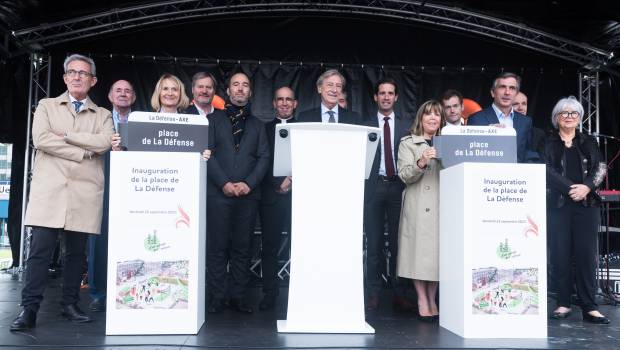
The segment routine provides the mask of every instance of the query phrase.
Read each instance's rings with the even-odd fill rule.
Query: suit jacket
[[[239,151],[235,150],[232,132],[232,126],[228,117],[223,111],[217,110],[208,115],[209,121],[209,148],[213,154],[207,163],[208,171],[208,179],[207,190],[208,196],[217,196],[226,197],[222,191],[222,187],[228,182],[244,182],[250,187],[251,191],[246,197],[252,199],[260,199],[260,193],[259,186],[265,175],[269,164],[269,148],[264,124],[257,118],[251,115],[246,118],[244,131],[242,136]]]
[[[344,124],[362,125],[362,118],[358,113],[344,109],[338,106],[338,122]],[[317,107],[319,108],[315,108],[301,112],[296,119],[297,122],[322,122],[321,113],[321,107]]]
[[[276,125],[280,124],[280,119],[274,118],[273,120],[265,124],[265,129],[269,146],[269,163],[267,172],[262,182],[262,194],[261,201],[265,204],[272,204],[281,197],[290,196],[291,192],[284,194],[277,193],[276,191],[280,186],[285,177],[277,177],[273,175],[273,168],[275,156],[274,150],[275,148],[275,133]],[[287,123],[291,123],[295,121],[292,117],[291,119],[287,120]]]
[[[513,119],[513,126],[516,132],[517,140],[517,157],[519,164],[524,162],[529,158],[528,153],[531,149],[532,121],[529,117],[515,111]],[[478,112],[469,117],[467,125],[474,126],[485,126],[499,123],[497,116],[493,108],[490,106]]]
[[[191,104],[186,110],[181,113],[186,114],[191,114],[198,115],[200,114],[197,108],[194,104]],[[212,107],[212,112],[207,114],[208,115],[213,113],[218,109],[216,109]]]
[[[395,165],[396,175],[398,174],[397,159],[401,138],[410,134],[409,130],[411,127],[412,121],[397,114],[395,114],[394,125],[394,140],[392,140],[394,145],[393,152],[393,157]],[[379,144],[376,151],[369,178],[365,182],[365,191],[364,195],[366,203],[370,201],[374,196],[379,174],[379,171],[381,159],[381,144]],[[380,127],[378,118],[377,117],[377,113],[373,113],[373,118],[367,119],[363,122],[365,126],[376,127]],[[404,183],[398,178],[398,181],[404,189]],[[378,142],[383,143],[382,135],[378,135],[382,137]]]

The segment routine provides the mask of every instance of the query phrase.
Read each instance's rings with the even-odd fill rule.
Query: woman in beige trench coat
[[[426,102],[418,109],[411,134],[402,138],[398,153],[398,175],[406,185],[403,196],[403,202],[399,230],[399,249],[397,257],[397,276],[413,279],[418,299],[419,318],[424,321],[434,321],[438,319],[439,311],[435,300],[437,292],[439,275],[439,172],[441,165],[436,158],[436,150],[432,146],[432,137],[439,134],[441,127],[445,124],[442,105],[434,99]]]

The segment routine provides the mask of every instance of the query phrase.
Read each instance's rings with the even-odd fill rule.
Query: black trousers
[[[258,200],[243,198],[224,198],[220,196],[209,196],[207,203],[208,226],[207,231],[207,246],[208,286],[212,298],[223,299],[227,296],[234,298],[244,298],[250,278],[250,253],[251,237],[255,228]],[[227,265],[230,269],[231,281],[229,288],[227,284]]]
[[[582,303],[581,308],[587,312],[598,309],[595,302],[596,282],[596,270],[597,266],[596,255],[598,232],[600,217],[599,208],[587,208],[578,203],[570,202],[559,208],[548,208],[548,214],[549,250],[553,276],[557,289],[557,306],[571,307],[570,298],[574,281],[578,296]],[[572,261],[574,257],[574,277],[572,270]]]
[[[278,273],[279,269],[278,258],[278,253],[281,243],[282,232],[285,231],[291,234],[291,193],[282,195],[278,194],[275,200],[265,203],[261,203],[260,209],[261,231],[261,238],[262,242],[261,253],[263,288],[263,293],[277,296],[279,293]]]
[[[79,297],[82,269],[85,259],[85,250],[88,234],[80,232],[68,231],[62,229],[42,227],[32,227],[32,233],[29,254],[26,263],[26,268],[24,286],[22,290],[22,307],[35,311],[39,309],[47,282],[50,260],[56,246],[58,235],[62,232],[65,246],[62,295],[61,306],[75,304],[79,301]]]
[[[369,295],[377,295],[382,288],[381,272],[388,270],[395,295],[401,298],[405,293],[405,288],[403,283],[396,278],[396,261],[398,249],[398,234],[403,188],[402,183],[398,181],[385,181],[378,179],[373,198],[365,203],[365,228],[367,249],[366,274],[366,287]],[[386,264],[385,245],[385,223],[387,219],[388,235],[387,240],[390,257],[388,269],[384,268]]]

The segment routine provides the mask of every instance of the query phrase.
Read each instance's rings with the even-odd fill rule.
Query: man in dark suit
[[[197,72],[192,79],[192,86],[193,104],[189,106],[184,113],[191,114],[198,114],[205,116],[211,114],[214,110],[212,103],[216,91],[217,83],[212,74],[205,72]]]
[[[230,296],[229,305],[231,309],[245,313],[252,313],[253,309],[244,302],[245,293],[250,277],[250,259],[249,252],[260,196],[259,186],[268,169],[269,161],[269,148],[264,124],[251,113],[249,100],[251,95],[251,85],[248,76],[243,73],[236,73],[230,77],[227,90],[228,98],[224,112],[217,110],[209,115],[209,149],[212,153],[208,162],[207,205],[208,226],[207,246],[208,277],[211,299],[208,309],[209,313],[219,313],[225,308],[226,298]],[[227,265],[229,265],[231,276],[230,287],[226,286]]]
[[[506,72],[501,74],[495,79],[490,92],[493,98],[493,102],[491,106],[480,111],[474,114],[468,118],[468,125],[479,125],[483,126],[490,125],[502,127],[513,127],[517,135],[517,156],[518,162],[525,162],[528,158],[528,152],[531,148],[532,120],[526,116],[513,110],[513,103],[516,96],[520,89],[521,78],[514,73]]]
[[[335,69],[329,69],[318,77],[316,85],[322,102],[320,107],[304,111],[299,114],[296,120],[300,122],[312,122],[335,123],[353,124],[358,125],[362,122],[361,117],[357,113],[341,108],[338,104],[339,97],[346,85],[346,81],[343,75]]]
[[[292,121],[297,104],[293,90],[288,87],[281,87],[275,91],[273,102],[275,117],[272,121],[266,124],[266,130],[270,151],[270,159],[268,171],[262,183],[262,193],[260,210],[262,247],[261,252],[263,287],[264,295],[259,305],[259,310],[268,310],[275,306],[276,299],[279,294],[278,275],[278,251],[280,247],[282,233],[285,229],[290,235],[291,215],[291,177],[274,177],[273,173],[275,133],[276,125],[285,124]]]
[[[398,98],[398,89],[397,84],[392,78],[386,78],[379,81],[376,85],[374,99],[377,104],[378,112],[364,123],[369,126],[382,128],[381,143],[376,152],[369,179],[365,181],[365,199],[364,214],[367,251],[367,264],[366,286],[367,294],[366,309],[370,311],[378,308],[379,294],[382,288],[382,271],[386,271],[394,290],[393,306],[399,310],[411,310],[413,306],[405,297],[406,290],[402,281],[398,281],[395,273],[396,255],[398,251],[398,230],[401,206],[401,198],[404,184],[398,176],[396,160],[401,137],[405,136],[411,126],[411,121],[394,113],[394,105]],[[384,265],[386,260],[384,255],[385,241],[385,227],[386,221],[388,232],[389,268],[387,272]]]
[[[540,128],[533,126],[532,129],[531,147],[533,151],[540,155],[544,150],[544,144],[546,136],[544,130]],[[524,115],[529,115],[527,114],[528,106],[528,100],[527,95],[520,91],[516,96],[513,105],[514,110]]]

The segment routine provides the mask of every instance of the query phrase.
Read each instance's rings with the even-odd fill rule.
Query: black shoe
[[[92,301],[89,305],[89,310],[95,312],[105,312],[106,308],[106,302],[105,297],[101,297],[103,298],[97,298],[93,300]]]
[[[223,299],[217,298],[212,298],[207,310],[208,313],[214,314],[221,313],[225,308],[225,303]]]
[[[18,331],[25,330],[36,327],[36,312],[30,309],[24,308],[19,314],[13,321],[10,326],[10,331]]]
[[[79,308],[76,304],[69,305],[63,306],[62,314],[66,319],[71,321],[75,323],[83,323],[92,322],[91,318],[82,311]]]
[[[229,308],[236,311],[243,313],[251,314],[253,313],[253,309],[245,304],[242,299],[234,298],[229,301]]]
[[[272,294],[266,294],[264,296],[259,304],[259,310],[263,311],[271,309],[275,307],[276,301],[277,296]]]
[[[601,317],[592,315],[587,312],[583,311],[582,313],[583,319],[584,321],[596,324],[608,324],[611,322],[610,321],[607,317],[603,316]]]
[[[418,313],[417,317],[420,321],[428,323],[432,323],[439,319],[435,319],[435,316],[423,316],[419,314]]]
[[[572,310],[568,309],[570,310],[566,312],[560,312],[554,311],[550,317],[552,319],[565,319],[572,314]]]

